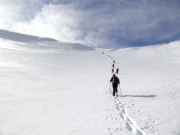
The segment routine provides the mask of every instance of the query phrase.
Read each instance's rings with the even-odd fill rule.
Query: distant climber
[[[104,54],[104,52],[101,53]]]
[[[114,64],[113,63],[112,68],[114,68]]]
[[[117,67],[116,72],[117,75],[119,71],[119,70]]]
[[[112,68],[112,73],[114,73],[114,68]]]
[[[118,94],[118,89],[117,91],[118,85],[119,84],[120,84],[119,78],[114,74],[113,73],[112,79],[111,77],[110,82],[112,82],[113,90],[113,96],[114,96]]]
[[[114,59],[113,62],[114,63],[115,63]]]

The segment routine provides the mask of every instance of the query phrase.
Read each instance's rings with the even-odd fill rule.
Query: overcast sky
[[[170,42],[180,39],[180,0],[0,0],[0,29],[3,29],[17,32],[34,35],[54,38],[61,41],[82,43],[94,47],[105,47],[109,48],[114,47],[140,46],[154,44]]]

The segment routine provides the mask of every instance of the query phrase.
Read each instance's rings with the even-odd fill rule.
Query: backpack
[[[117,77],[113,77],[112,79],[112,83],[116,83],[117,85],[118,82],[118,78]]]

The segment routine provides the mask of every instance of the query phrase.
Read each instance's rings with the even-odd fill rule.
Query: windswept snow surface
[[[114,51],[98,49],[98,50],[78,44],[64,43],[53,40],[34,40],[38,38],[25,36],[27,40],[20,40],[21,36],[14,33],[6,33],[6,38],[2,35],[2,30],[0,36],[0,72],[1,70],[0,81],[0,135],[157,135],[180,135],[180,77],[180,42],[175,42],[170,44],[118,50]],[[112,75],[111,70],[113,64],[112,60],[115,60],[115,67],[120,69],[118,76],[121,81],[121,89],[123,96],[120,96],[120,89],[119,96],[112,97],[111,92],[112,88],[109,81]],[[19,38],[11,38],[12,34]]]

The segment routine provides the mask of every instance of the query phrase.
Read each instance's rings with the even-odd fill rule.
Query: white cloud
[[[144,45],[152,43],[161,42],[168,40],[174,40],[180,32],[179,26],[180,22],[180,12],[178,0],[173,1],[165,0],[156,1],[140,0],[133,0],[135,1],[127,0],[114,0],[110,1],[106,0],[92,0],[88,1],[78,0],[30,0],[16,0],[18,1],[6,0],[7,1],[0,0],[0,17],[3,19],[0,19],[0,29],[6,29],[28,34],[49,37],[57,39],[61,41],[73,42],[77,42],[85,44],[90,46],[101,47],[111,47],[131,45],[135,45],[139,44]]]
[[[0,6],[0,19],[1,17],[0,22],[0,28],[7,29],[9,28],[9,26],[13,25],[15,21],[19,20],[20,17],[17,15],[19,13],[20,9],[20,7],[12,2],[10,1],[3,1],[1,0],[0,3],[1,3]]]
[[[15,32],[17,30],[24,33],[41,36],[49,37],[58,39],[62,41],[73,42],[77,42],[80,35],[81,34],[79,29],[78,28],[79,23],[78,20],[79,16],[73,6],[69,5],[65,6],[61,5],[55,5],[49,4],[51,5],[44,5],[41,12],[38,13],[34,19],[29,22],[26,23],[22,22],[18,23],[12,27]]]

